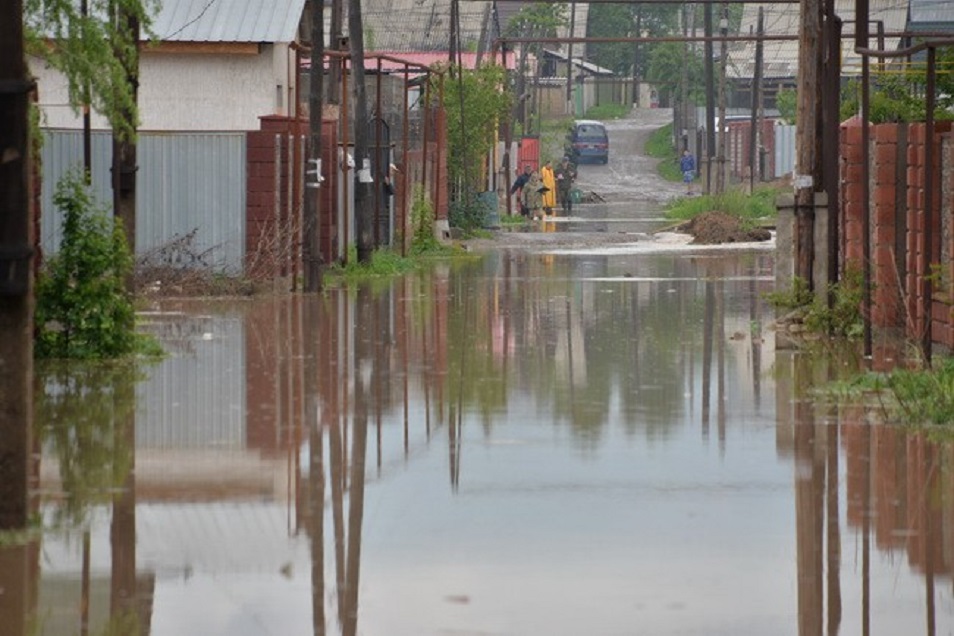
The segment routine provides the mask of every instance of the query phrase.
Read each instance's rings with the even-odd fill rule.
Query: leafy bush
[[[64,177],[55,189],[54,204],[64,212],[63,236],[58,254],[49,260],[37,283],[36,336],[35,354],[41,358],[101,359],[113,358],[157,348],[154,339],[135,332],[135,315],[132,296],[125,288],[125,282],[131,273],[132,261],[122,229],[104,209],[96,206],[87,187],[77,173],[73,172]]]
[[[412,254],[421,254],[440,250],[442,246],[435,236],[434,229],[434,216],[433,207],[424,190],[420,184],[416,184],[413,192],[411,212],[412,238],[410,250]]]

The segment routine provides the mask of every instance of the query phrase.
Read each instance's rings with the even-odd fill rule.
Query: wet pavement
[[[692,635],[951,634],[954,630],[950,540],[954,506],[951,445],[878,423],[877,413],[819,402],[810,391],[845,372],[842,361],[774,351],[771,310],[762,296],[774,286],[772,249],[701,250],[656,236],[607,245],[592,239],[546,243],[534,232],[523,241],[388,283],[307,296],[268,297],[236,302],[164,301],[145,315],[172,355],[155,366],[142,368],[38,367],[35,504],[44,532],[2,541],[0,551],[0,632],[5,636],[82,634],[225,635]],[[634,229],[659,213],[651,201],[580,207],[580,220],[631,215]]]

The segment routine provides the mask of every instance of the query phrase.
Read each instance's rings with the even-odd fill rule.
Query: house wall
[[[203,53],[144,51],[141,59],[139,97],[141,130],[186,131],[233,131],[258,129],[260,115],[287,114],[289,102],[294,109],[294,75],[294,53],[285,45],[264,44],[258,47],[258,53],[247,53],[245,48],[230,52]],[[82,118],[70,108],[66,78],[36,58],[31,58],[30,69],[36,77],[39,88],[39,103],[46,127],[76,129],[82,127]],[[94,113],[91,121],[94,129],[104,130],[110,128],[104,116]]]

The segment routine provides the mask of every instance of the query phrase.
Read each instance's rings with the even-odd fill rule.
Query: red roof
[[[446,65],[450,56],[447,51],[417,52],[395,52],[375,51],[366,53],[365,66],[366,70],[374,70],[378,68],[378,59],[381,58],[381,70],[386,71],[404,71],[405,64],[409,64],[412,72],[421,66],[430,67],[436,64]],[[465,52],[460,54],[460,60],[464,68],[472,70],[475,66],[477,57],[475,52]],[[516,67],[515,56],[512,52],[506,56],[506,68],[513,71]],[[310,68],[310,57],[306,55],[301,59],[302,68]],[[485,54],[481,60],[482,64],[489,64],[492,56]],[[499,65],[503,63],[502,55],[498,55],[495,62]]]

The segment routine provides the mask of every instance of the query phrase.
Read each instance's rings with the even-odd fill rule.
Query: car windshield
[[[594,140],[603,140],[606,136],[604,129],[594,126],[580,126],[577,131],[577,136],[579,139]]]

